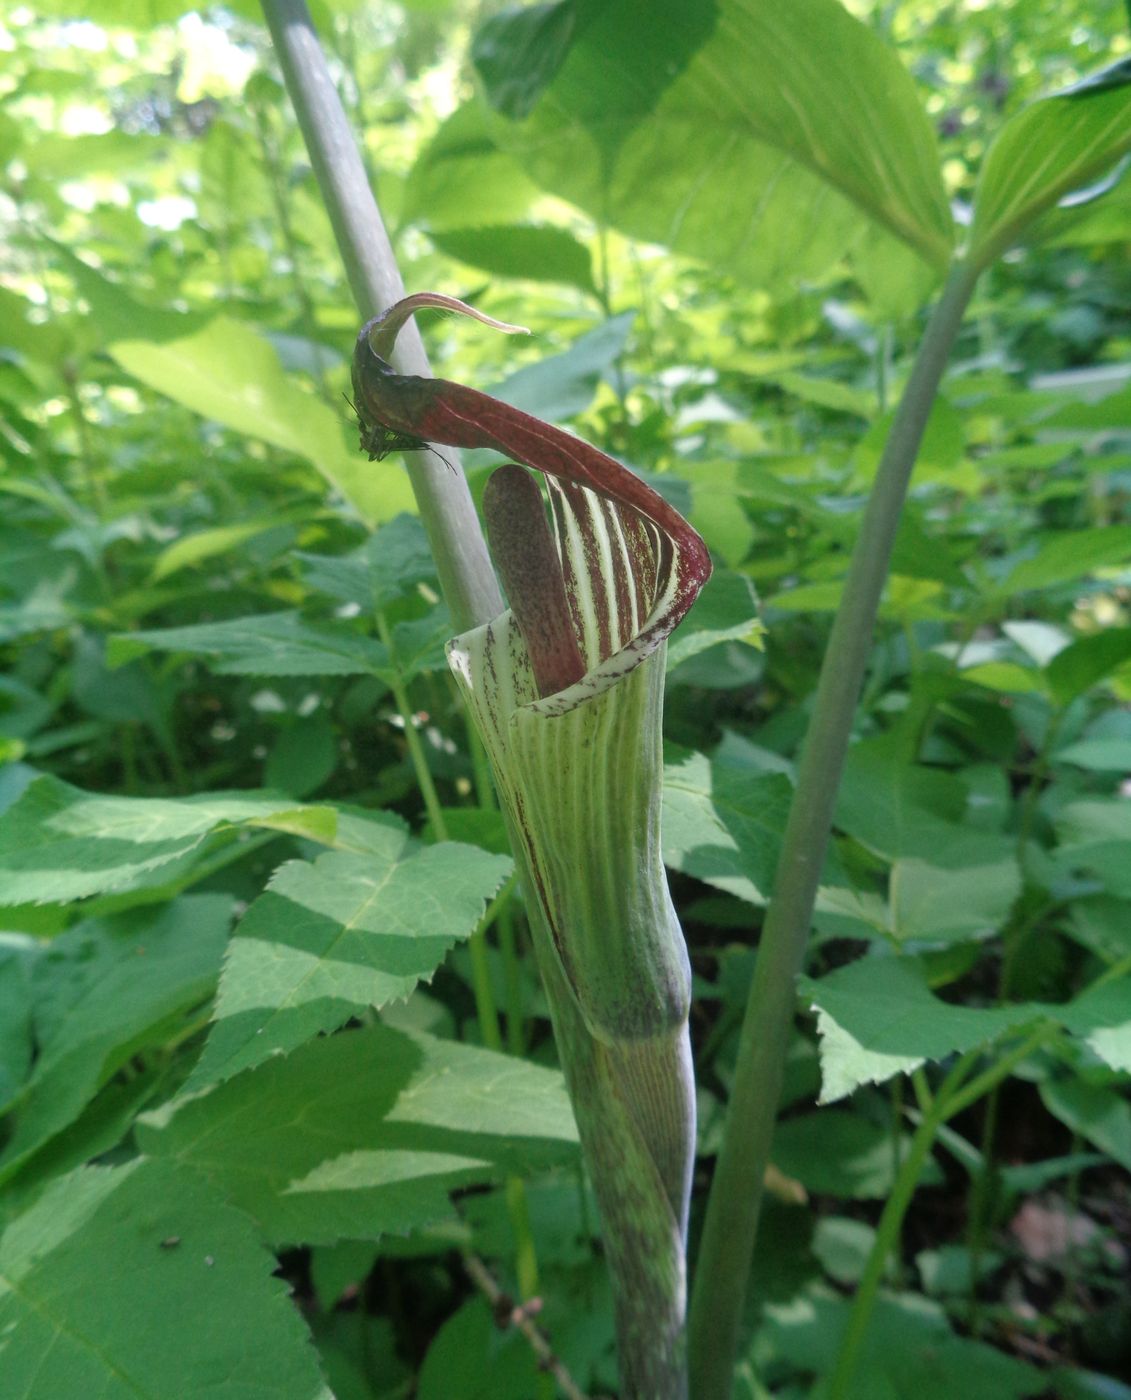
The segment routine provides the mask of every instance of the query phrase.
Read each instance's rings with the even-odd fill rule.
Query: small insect
[[[380,461],[395,451],[408,451],[425,450],[437,457],[454,473],[454,467],[439,452],[423,439],[378,423],[370,423],[365,420],[356,406],[348,396],[343,396],[357,417],[360,434],[360,448],[368,454],[369,461]]]

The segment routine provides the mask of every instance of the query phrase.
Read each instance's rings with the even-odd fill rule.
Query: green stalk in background
[[[802,966],[821,869],[831,829],[834,804],[895,536],[915,459],[943,373],[977,277],[977,269],[962,261],[955,265],[924,334],[878,468],[825,655],[743,1023],[725,1133],[708,1202],[702,1240],[695,1266],[690,1323],[691,1394],[698,1400],[729,1400],[763,1188],[795,1006],[795,980]]]

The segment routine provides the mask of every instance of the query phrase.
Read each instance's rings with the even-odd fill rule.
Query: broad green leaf
[[[1070,1129],[1110,1157],[1126,1170],[1131,1171],[1131,1101],[1116,1089],[1090,1083],[1078,1076],[1043,1080],[1039,1086],[1040,1095],[1047,1109]]]
[[[1097,1056],[1113,1069],[1131,1073],[1131,979],[1126,976],[1100,982],[1088,988],[1067,1005],[1050,1008],[1050,1013],[1075,1035],[1084,1041]]]
[[[810,1191],[855,1199],[882,1199],[890,1193],[895,1171],[890,1128],[848,1110],[831,1109],[789,1118],[776,1128],[772,1153],[772,1162],[785,1176],[798,1181]],[[932,1163],[926,1173],[939,1177]]]
[[[1069,89],[1036,101],[1013,117],[997,136],[983,164],[976,193],[970,255],[975,265],[986,266],[1024,236],[1027,227],[1059,201],[1108,171],[1131,147],[1131,61],[1125,60]]]
[[[676,751],[671,755],[665,769],[662,815],[663,856],[666,865],[758,906],[765,903],[772,880],[793,785],[780,773],[753,774],[749,769],[712,760],[700,753],[681,754]]]
[[[1131,738],[1096,738],[1082,740],[1058,749],[1053,756],[1053,761],[1058,764],[1068,764],[1094,772],[1123,773],[1131,771]]]
[[[708,6],[617,0],[579,5],[574,39],[557,74],[519,121],[496,115],[490,129],[500,145],[515,155],[538,183],[630,234],[765,280],[801,268],[814,274],[845,255],[867,221],[874,221],[940,269],[949,259],[953,232],[933,133],[909,76],[873,33],[832,0],[720,0]],[[491,46],[497,72],[509,22],[515,50],[524,45],[529,21],[521,11],[492,19]]]
[[[472,50],[473,62],[483,82],[486,97],[492,108],[511,118],[520,119],[528,116],[542,92],[561,67],[577,29],[579,6],[570,0],[553,0],[516,10],[506,10],[487,19],[476,33]]]
[[[108,663],[114,667],[152,650],[180,652],[205,656],[215,673],[266,676],[376,675],[386,679],[393,673],[386,648],[379,642],[339,626],[306,624],[297,612],[278,612],[170,628],[141,630],[112,636],[107,649]]]
[[[1131,902],[1102,894],[1072,901],[1067,931],[1073,939],[1109,965],[1131,957]]]
[[[338,414],[284,371],[271,344],[248,325],[221,315],[208,319],[145,308],[76,257],[66,260],[91,308],[110,355],[135,378],[203,416],[310,461],[369,524],[389,518],[411,505],[411,493],[404,473],[376,470],[348,440],[354,430]]]
[[[161,551],[154,563],[152,574],[152,581],[160,581],[185,568],[201,564],[234,550],[249,540],[279,525],[283,518],[278,516],[266,516],[259,519],[221,526],[184,535]]]
[[[84,1168],[53,1183],[28,1211],[11,1222],[0,1241],[0,1367],[8,1400],[64,1400],[64,1396],[124,1400],[158,1396],[215,1400],[332,1400],[302,1323],[250,1221],[191,1173],[169,1163],[138,1160],[117,1168]]]
[[[456,940],[469,936],[510,870],[509,859],[451,842],[412,850],[406,836],[400,849],[392,847],[382,857],[328,851],[312,863],[291,861],[280,868],[240,923],[228,950],[211,1033],[190,1083],[192,1087],[227,1078],[278,1053],[288,1051],[319,1033],[336,1029],[350,1017],[407,997],[420,981],[428,981]]]
[[[927,1060],[937,1060],[972,1049],[1042,1020],[1054,1021],[1082,1040],[1114,1069],[1131,1068],[1131,990],[1126,979],[1096,985],[1066,1004],[1023,1003],[997,1007],[974,1007],[941,1001],[930,991],[923,966],[916,959],[875,956],[862,958],[818,980],[802,977],[800,991],[817,1011],[821,1040],[822,1102],[830,1102],[851,1092],[862,1083],[881,1082],[895,1074],[909,1072]]]
[[[15,1131],[0,1159],[0,1176],[8,1176],[50,1138],[71,1123],[114,1073],[143,1047],[161,1039],[189,1011],[206,1002],[215,988],[232,912],[231,900],[223,895],[188,895],[156,911],[151,906],[107,918],[82,922],[53,941],[34,970],[34,1020],[38,1054],[32,1076],[16,1102]]]
[[[1039,692],[1042,688],[1040,674],[1033,669],[1011,661],[989,661],[962,668],[962,674],[964,679],[988,689],[1008,694],[1023,694]]]
[[[32,971],[41,948],[35,940],[21,934],[0,935],[0,1112],[5,1111],[26,1079],[32,1062]]]
[[[415,1393],[418,1400],[529,1400],[539,1389],[538,1364],[530,1344],[513,1328],[500,1330],[486,1298],[478,1294],[469,1300],[443,1324],[433,1339],[422,1364]]]
[[[429,236],[437,248],[448,256],[491,273],[510,278],[564,283],[595,294],[591,258],[588,249],[566,230],[548,225],[491,225],[486,227],[431,230]]]
[[[333,808],[290,804],[283,797],[253,793],[212,793],[183,799],[139,798],[86,793],[49,775],[41,775],[0,817],[0,898],[5,904],[60,902],[147,885],[169,873],[158,869],[190,857],[214,831],[243,826],[285,831],[334,845],[338,819]]]
[[[354,603],[368,613],[384,608],[403,596],[416,590],[418,584],[435,576],[435,569],[424,528],[418,517],[403,514],[375,530],[360,548],[346,555],[330,556],[298,552],[293,556],[300,564],[304,581],[309,588],[344,602]]]
[[[837,825],[863,845],[891,859],[902,857],[924,860],[934,866],[957,870],[967,866],[991,864],[1014,857],[1014,845],[1008,838],[963,824],[967,800],[966,789],[956,776],[938,769],[905,764],[884,740],[855,744],[848,755],[837,801]]]
[[[1046,672],[1050,689],[1059,704],[1064,705],[1106,678],[1131,658],[1131,628],[1113,628],[1080,638],[1057,653],[1048,664]]]
[[[484,104],[475,99],[456,109],[417,158],[409,174],[405,191],[405,218],[424,224],[431,230],[520,220],[541,196],[516,159],[497,147],[489,132],[489,116]]]
[[[1071,532],[1062,532],[1045,538],[1033,556],[1018,563],[993,589],[994,594],[1009,598],[1020,592],[1071,582],[1100,569],[1121,565],[1131,561],[1131,526],[1106,526]]]
[[[34,171],[36,176],[58,181],[101,175],[111,175],[133,171],[146,164],[160,160],[164,154],[163,144],[159,138],[150,134],[132,133],[119,129],[99,134],[67,135],[39,134],[34,146]]]
[[[285,792],[297,798],[306,797],[325,784],[337,768],[341,753],[339,735],[332,721],[324,710],[317,710],[313,714],[296,716],[280,730],[264,765],[264,783],[273,790]]]
[[[612,366],[624,350],[635,316],[635,312],[627,312],[605,321],[576,341],[568,350],[523,367],[492,388],[492,395],[534,416],[553,421],[573,417],[589,408],[601,378],[607,376]]]
[[[898,940],[951,941],[988,938],[1000,930],[1021,890],[1021,874],[1015,858],[987,864],[970,864],[957,869],[940,868],[920,859],[898,859],[892,866],[889,889],[892,930]]]
[[[210,1090],[180,1099],[140,1119],[139,1137],[144,1152],[173,1157],[200,1172],[257,1219],[274,1242],[331,1243],[341,1237],[370,1238],[406,1231],[449,1216],[448,1188],[576,1160],[576,1131],[561,1075],[522,1060],[460,1044],[375,1026],[314,1041]]]
[[[896,1074],[909,1072],[928,1060],[936,1060],[992,1042],[999,1036],[1038,1019],[1043,1009],[1027,1006],[1001,1008],[975,1008],[943,1002],[931,993],[921,964],[915,959],[873,956],[860,959],[818,980],[803,977],[798,984],[802,995],[817,1011],[821,1042],[822,1104],[841,1099],[863,1083],[880,1083]]]
[[[1054,853],[1056,864],[1065,871],[1087,873],[1099,879],[1107,893],[1123,898],[1131,898],[1131,871],[1127,859],[1128,844],[1131,839],[1131,807],[1125,800],[1083,799],[1065,804],[1056,815],[1055,822],[1059,843]]]
[[[1023,1363],[992,1346],[953,1334],[944,1309],[919,1294],[880,1295],[871,1314],[854,1377],[843,1392],[843,1400],[1008,1400],[1048,1394],[1048,1372]],[[849,1320],[850,1299],[802,1294],[786,1304],[770,1306],[754,1357],[792,1365],[806,1375],[830,1373]]]
[[[666,663],[669,673],[682,662],[722,642],[734,640],[761,647],[764,628],[760,620],[757,593],[751,580],[745,575],[730,570],[716,570],[696,600],[687,616],[668,642]]]

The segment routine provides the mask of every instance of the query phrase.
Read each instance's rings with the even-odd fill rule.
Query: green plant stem
[[[940,1123],[939,1096],[934,1112],[924,1116],[918,1125],[880,1218],[873,1244],[855,1294],[847,1325],[828,1387],[828,1400],[843,1400],[854,1374],[860,1348],[865,1337],[878,1291],[892,1250],[899,1238],[905,1213],[913,1195]]]
[[[766,1168],[794,1012],[795,979],[801,968],[839,781],[906,490],[938,386],[976,280],[976,272],[959,262],[952,271],[927,327],[889,434],[862,524],[821,671],[812,719],[791,807],[742,1030],[725,1134],[712,1186],[694,1280],[690,1326],[691,1392],[697,1400],[729,1400]]]
[[[368,183],[357,146],[325,62],[305,0],[262,0],[263,11],[360,314],[366,319],[402,298],[405,292],[388,235]],[[438,571],[440,582],[457,631],[482,623],[504,610],[501,596],[467,484],[453,448],[444,447],[446,462],[425,451],[406,454],[407,468]],[[428,376],[429,364],[418,332],[411,320],[400,333],[392,363],[402,373]]]
[[[389,682],[396,706],[402,721],[410,758],[435,840],[445,842],[448,838],[446,822],[416,724],[409,696],[397,663],[395,646],[390,627],[382,610],[378,609],[375,616],[379,636],[388,653],[393,675]]]
[[[496,924],[505,977],[507,1030],[506,1041],[508,1053],[519,1056],[525,1054],[526,1042],[525,1019],[522,989],[522,972],[515,925],[515,904],[512,896],[500,908]],[[487,753],[469,714],[465,711],[467,719],[466,731],[474,778],[475,793],[480,806],[489,810],[497,810]]]
[[[1022,1060],[1059,1032],[1057,1027],[1046,1022],[975,1078],[967,1081],[967,1074],[979,1055],[978,1049],[961,1055],[940,1086],[928,1111],[922,1115],[909,1149],[883,1211],[866,1265],[854,1297],[848,1322],[828,1386],[826,1400],[844,1400],[851,1384],[889,1256],[899,1238],[904,1218],[926,1158],[942,1125],[998,1086]]]

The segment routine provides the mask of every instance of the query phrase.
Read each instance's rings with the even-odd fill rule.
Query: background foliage
[[[359,455],[342,392],[356,324],[327,222],[254,8],[52,2],[1,9],[0,640],[0,1107],[3,1111],[0,1365],[4,1394],[279,1396],[525,1397],[550,1393],[523,1337],[498,1329],[459,1261],[474,1252],[517,1287],[512,1181],[524,1176],[546,1328],[579,1386],[609,1394],[617,1384],[596,1226],[483,764],[442,663],[448,624],[402,468]],[[578,430],[648,475],[703,532],[719,570],[670,653],[665,851],[695,968],[703,1185],[716,1147],[753,952],[813,686],[865,495],[951,237],[947,203],[968,208],[990,139],[1027,102],[1129,52],[1120,4],[868,2],[830,14],[824,3],[649,6],[577,3],[522,11],[444,0],[380,8],[337,2],[317,14],[409,287],[443,289],[536,332],[522,345],[453,320],[429,328],[436,368]],[[1038,243],[985,275],[927,434],[889,583],[824,879],[758,1257],[743,1394],[804,1395],[828,1367],[910,1134],[955,1055],[1014,1073],[938,1129],[873,1317],[853,1395],[1130,1395],[1131,1116],[1131,805],[1131,427],[1131,199],[1125,186],[1044,220]],[[791,44],[858,78],[853,100],[803,63],[775,88]],[[507,1009],[507,1055],[483,1042],[485,998]],[[788,127],[794,99],[821,119],[828,143]],[[1024,128],[998,160],[1024,162]],[[476,490],[489,464],[468,454]]]

